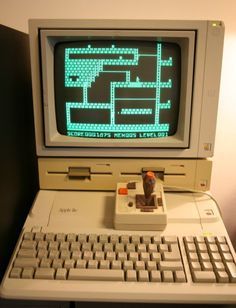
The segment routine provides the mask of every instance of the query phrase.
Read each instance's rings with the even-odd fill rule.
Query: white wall
[[[221,90],[216,141],[212,182],[212,191],[218,200],[223,211],[224,219],[229,228],[231,235],[236,234],[236,221],[235,217],[236,213],[236,143],[236,46],[236,0],[168,0],[92,0],[39,0],[35,1],[31,0],[0,0],[0,23],[28,33],[28,26],[27,22],[29,18],[106,18],[113,19],[117,18],[140,19],[216,19],[223,20],[226,28]]]

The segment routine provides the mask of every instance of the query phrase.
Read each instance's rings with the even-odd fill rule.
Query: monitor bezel
[[[152,20],[100,19],[31,19],[29,23],[30,50],[34,114],[36,145],[36,149],[38,157],[73,157],[77,158],[82,157],[135,158],[204,158],[213,156],[215,139],[217,113],[219,98],[220,78],[224,39],[224,24],[222,21],[210,20]],[[43,30],[57,30],[59,31],[76,30],[112,30],[118,35],[121,30],[160,31],[195,31],[196,35],[194,71],[193,82],[192,103],[190,132],[188,148],[125,148],[115,147],[111,148],[105,147],[75,147],[47,146],[45,140],[45,125],[43,111],[43,99],[46,95],[42,89],[40,34]]]

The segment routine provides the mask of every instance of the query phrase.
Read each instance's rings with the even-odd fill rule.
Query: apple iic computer
[[[210,194],[210,185],[217,113],[224,34],[224,26],[221,21],[171,20],[30,20],[29,26],[35,130],[40,188],[26,221],[1,286],[1,296],[6,298],[83,301],[180,303],[236,303],[236,256],[222,219],[219,206]]]

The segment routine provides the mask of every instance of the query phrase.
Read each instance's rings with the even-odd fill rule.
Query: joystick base
[[[147,206],[145,197],[143,193],[143,189],[142,182],[136,182],[135,185],[130,185],[130,183],[117,183],[116,198],[114,218],[114,228],[118,230],[148,230],[161,231],[165,229],[167,222],[167,213],[165,200],[163,188],[161,183],[156,183],[153,193],[150,198],[150,202]]]

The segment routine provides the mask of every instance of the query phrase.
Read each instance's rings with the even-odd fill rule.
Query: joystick
[[[154,172],[148,171],[142,174],[142,181],[125,183],[117,183],[116,199],[114,223],[115,229],[132,230],[163,230],[167,223],[167,216],[165,200],[163,188],[161,181],[156,177]]]
[[[144,173],[143,180],[143,187],[145,198],[145,205],[148,206],[150,205],[151,199],[151,194],[153,193],[155,184],[156,182],[155,174],[152,172],[150,171],[145,174]]]

